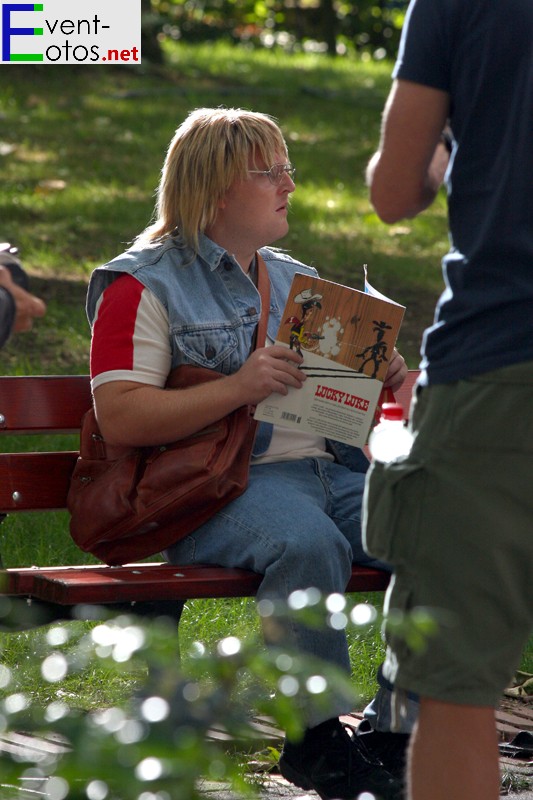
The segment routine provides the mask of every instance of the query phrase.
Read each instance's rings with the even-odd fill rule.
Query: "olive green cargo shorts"
[[[411,423],[416,438],[410,456],[388,465],[373,463],[366,484],[363,525],[366,549],[375,557],[391,563],[395,573],[387,594],[386,608],[391,620],[398,620],[403,613],[422,608],[430,609],[439,623],[436,634],[427,638],[422,649],[412,649],[402,631],[385,626],[388,649],[383,672],[397,687],[446,702],[482,706],[495,705],[511,679],[533,627],[533,362],[526,362],[454,383],[418,388]]]

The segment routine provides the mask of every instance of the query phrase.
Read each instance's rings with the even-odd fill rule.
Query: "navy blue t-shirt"
[[[393,76],[446,91],[451,97],[451,126],[457,143],[447,178],[450,237],[450,250],[442,261],[446,287],[437,306],[434,325],[424,333],[421,365],[428,383],[448,382],[519,362],[533,360],[533,0],[411,0]]]

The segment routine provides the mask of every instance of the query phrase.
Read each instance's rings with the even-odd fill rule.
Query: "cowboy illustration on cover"
[[[323,337],[316,333],[309,331],[306,326],[310,323],[315,315],[315,310],[323,308],[320,302],[322,295],[318,293],[313,293],[312,289],[306,288],[293,297],[293,302],[301,305],[301,318],[293,315],[289,316],[284,324],[291,324],[289,342],[290,350],[294,349],[302,356],[302,348],[307,349],[316,349],[317,341]]]
[[[387,366],[403,316],[403,307],[381,298],[377,299],[366,293],[327,280],[296,274],[286,308],[286,316],[278,334],[278,340],[304,356],[310,352],[346,367],[345,374],[354,378],[353,371],[363,378],[366,376],[383,381],[387,371]],[[303,368],[312,363],[306,358]],[[334,365],[328,364],[331,371]]]
[[[390,330],[392,326],[387,324],[384,320],[378,321],[374,320],[374,326],[373,330],[376,334],[376,341],[364,348],[356,357],[364,359],[358,370],[361,374],[367,364],[372,363],[374,367],[371,377],[376,378],[381,365],[389,360],[387,357],[388,347],[386,342],[384,341],[385,331]]]
[[[299,353],[305,359],[298,368],[306,373],[307,379],[300,389],[289,388],[287,395],[274,393],[258,405],[254,416],[258,419],[303,430],[360,446],[364,445],[376,408],[405,309],[393,301],[306,274],[296,273],[275,342]]]

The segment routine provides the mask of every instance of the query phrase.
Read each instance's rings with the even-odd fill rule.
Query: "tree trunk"
[[[152,9],[152,0],[141,0],[141,49],[142,55],[152,63],[159,64],[163,62],[162,52],[157,37],[160,28],[159,24],[155,24],[156,16]]]
[[[336,55],[336,44],[337,22],[337,17],[334,5],[334,0],[321,0],[321,11],[323,30],[324,39],[327,45],[327,52],[331,55]]]

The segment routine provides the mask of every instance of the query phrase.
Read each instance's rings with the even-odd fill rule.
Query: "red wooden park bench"
[[[59,617],[75,606],[134,604],[134,611],[149,613],[172,608],[178,617],[184,600],[194,598],[213,598],[254,596],[262,577],[251,571],[213,566],[177,566],[164,563],[144,562],[118,567],[96,564],[49,566],[44,564],[13,566],[0,569],[0,594],[28,598],[38,601],[53,612],[52,616]],[[79,432],[82,418],[91,403],[89,376],[0,376],[0,441],[23,434],[50,434],[51,447],[57,446],[53,434]],[[78,452],[50,449],[42,452],[0,452],[0,514],[17,514],[33,511],[47,512],[65,508],[70,477]],[[388,586],[389,574],[376,569],[354,565],[347,592],[382,591]],[[419,372],[413,369],[396,397],[408,414],[412,388]]]

